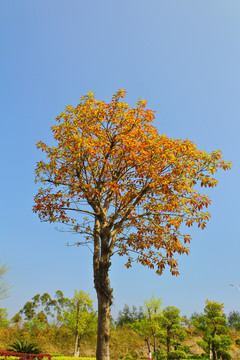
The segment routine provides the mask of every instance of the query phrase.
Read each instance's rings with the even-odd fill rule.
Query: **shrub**
[[[196,359],[200,360],[209,359],[208,354],[204,353],[200,354],[190,354],[187,356],[188,360]]]
[[[190,347],[185,345],[179,344],[177,350],[179,350],[185,352],[187,354],[191,353],[190,352]]]
[[[75,360],[73,359],[78,360],[96,360],[96,358],[94,357],[80,357],[76,358],[78,357],[63,356],[62,355],[61,360]],[[59,357],[58,356],[54,356],[50,359],[53,360],[59,360]]]
[[[172,351],[168,353],[168,360],[177,360],[186,359],[187,357],[186,353],[185,352],[180,350],[175,350],[177,351]]]
[[[14,356],[15,357],[19,357],[19,360],[35,360],[37,357],[37,360],[51,360],[52,356],[49,354],[36,354],[20,353],[9,351],[0,351],[0,357],[2,356],[7,360],[6,358]]]
[[[240,345],[240,338],[237,338],[235,341],[236,345]]]
[[[52,357],[64,357],[64,354],[57,354],[51,353]]]
[[[223,360],[231,360],[232,358],[229,352],[223,350],[219,350],[218,352],[217,350],[217,355],[218,359],[221,358]]]
[[[157,360],[163,360],[167,359],[167,355],[166,352],[162,349],[159,350],[153,353],[153,358]]]
[[[133,357],[129,354],[128,354],[122,358],[124,359],[122,360],[133,360]]]
[[[11,347],[6,351],[15,351],[19,353],[30,354],[38,354],[42,352],[38,349],[36,344],[34,343],[27,343],[27,341],[25,340],[16,340],[13,344],[9,345]]]

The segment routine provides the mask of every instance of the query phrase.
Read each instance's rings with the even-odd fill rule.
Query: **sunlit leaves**
[[[127,256],[127,268],[135,260],[150,268],[156,267],[156,271],[160,274],[167,265],[173,274],[178,275],[177,262],[174,258],[175,254],[188,254],[189,250],[186,246],[191,240],[190,235],[182,233],[184,225],[188,227],[196,225],[203,230],[211,215],[205,210],[210,203],[209,197],[197,191],[200,187],[211,188],[218,184],[213,174],[220,168],[227,171],[232,165],[223,161],[219,150],[208,153],[197,149],[195,144],[188,140],[171,139],[164,135],[159,135],[152,123],[154,119],[154,112],[146,108],[146,100],[139,100],[135,109],[122,101],[127,92],[123,89],[114,94],[110,103],[97,100],[92,92],[82,97],[77,107],[69,106],[57,117],[56,122],[52,127],[52,132],[56,145],[51,147],[40,141],[36,146],[46,154],[47,161],[39,161],[36,170],[36,180],[45,186],[37,192],[35,199],[34,210],[43,221],[58,222],[65,224],[73,231],[85,236],[85,241],[95,244],[94,222],[97,218],[100,223],[100,237],[107,234],[110,257],[115,252]],[[81,214],[87,214],[91,220],[82,220]],[[79,244],[85,242],[80,239]]]

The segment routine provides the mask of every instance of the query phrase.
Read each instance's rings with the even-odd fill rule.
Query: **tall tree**
[[[196,223],[202,230],[211,215],[203,210],[211,203],[209,197],[198,192],[194,187],[198,182],[204,187],[213,187],[218,183],[214,178],[214,173],[218,168],[229,169],[231,164],[223,161],[219,150],[208,153],[198,150],[194,144],[187,140],[175,140],[159,134],[153,124],[154,112],[146,109],[146,100],[138,100],[136,108],[132,108],[122,101],[126,94],[125,90],[119,90],[112,98],[110,103],[97,100],[92,92],[82,97],[77,107],[69,106],[56,119],[56,124],[52,127],[53,137],[56,142],[56,146],[49,146],[41,141],[36,146],[46,154],[46,159],[39,162],[36,169],[36,181],[44,185],[36,194],[33,211],[38,214],[42,221],[57,222],[64,224],[75,233],[82,235],[77,244],[92,245],[93,259],[94,283],[98,300],[98,325],[97,360],[109,360],[110,308],[112,303],[113,291],[110,285],[109,274],[112,254],[127,255],[127,268],[135,260],[150,268],[155,268],[160,275],[167,264],[173,275],[178,275],[177,263],[174,254],[188,254],[189,250],[186,244],[190,242],[191,236],[181,233],[183,223],[189,227]]]

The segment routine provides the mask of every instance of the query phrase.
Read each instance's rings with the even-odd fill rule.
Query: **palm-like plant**
[[[21,353],[27,353],[38,354],[42,352],[38,349],[36,344],[34,343],[29,343],[25,340],[16,340],[13,344],[9,345],[10,347],[10,348],[6,350],[11,351],[13,351]]]

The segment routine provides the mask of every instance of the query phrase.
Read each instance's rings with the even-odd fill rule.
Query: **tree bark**
[[[215,360],[217,359],[216,354],[215,344],[216,343],[212,342],[212,359]],[[211,335],[212,335],[213,338],[215,338],[215,334],[217,329],[216,326],[215,326],[213,331]]]
[[[97,342],[96,359],[99,360],[109,360],[110,358],[109,350],[110,328],[110,302],[108,298],[104,295],[100,293],[98,293],[98,333]]]
[[[109,235],[107,232],[100,234],[100,224],[97,219],[95,222],[95,229],[94,250],[93,259],[94,279],[94,283],[97,294],[98,302],[98,332],[97,341],[96,360],[109,360],[110,358],[109,350],[110,328],[110,309],[112,302],[112,289],[110,286],[109,273],[109,269],[111,265],[110,259],[111,257],[111,251],[109,245]]]
[[[145,340],[147,344],[148,349],[148,353],[151,353],[151,345],[148,338],[145,338]]]
[[[171,337],[171,331],[170,333],[171,329],[168,325],[167,330],[167,355],[170,351]]]
[[[74,355],[74,357],[79,357],[80,346],[81,338],[78,334],[76,334],[75,339]]]

